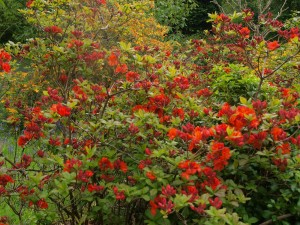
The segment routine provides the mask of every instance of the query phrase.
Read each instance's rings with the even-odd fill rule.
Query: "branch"
[[[287,10],[289,8],[284,8],[284,7],[286,4],[287,0],[285,0],[280,9],[276,17],[275,16],[275,20],[276,20],[281,16],[283,12]]]
[[[212,0],[211,2],[217,6],[221,12],[225,14],[224,8],[216,1],[218,0]]]
[[[273,70],[273,72],[268,75],[264,77],[264,79],[269,77],[275,73],[277,71],[285,64],[300,53],[300,48],[299,48],[296,53],[290,56],[285,60],[278,66]]]
[[[291,214],[286,214],[279,216],[275,219],[280,220],[284,220],[285,219],[294,216]],[[271,218],[270,220],[264,222],[258,225],[268,225],[273,223],[274,222]]]

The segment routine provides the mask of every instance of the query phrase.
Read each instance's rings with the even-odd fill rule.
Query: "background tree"
[[[34,29],[32,26],[30,26],[19,11],[19,9],[24,9],[26,6],[26,1],[24,0],[0,0],[0,22],[1,20],[0,27],[0,43],[4,43],[8,41],[12,41],[16,42],[20,41],[24,41],[28,38],[33,37]]]
[[[198,33],[204,30],[212,28],[211,27],[211,23],[207,22],[208,17],[208,13],[212,13],[218,11],[218,7],[209,0],[194,0],[197,5],[194,9],[191,10],[191,12],[187,18],[186,23],[186,24],[181,30],[183,34],[188,35]]]

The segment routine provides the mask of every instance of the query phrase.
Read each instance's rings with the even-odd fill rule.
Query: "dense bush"
[[[212,33],[202,40],[194,40],[182,48],[171,52],[169,43],[135,37],[133,30],[120,26],[129,19],[123,16],[128,7],[102,0],[69,1],[65,0],[51,1],[34,0],[29,2],[25,15],[44,32],[44,36],[30,41],[20,49],[7,44],[7,49],[15,56],[31,61],[30,75],[36,86],[27,90],[42,89],[36,97],[37,101],[29,102],[6,95],[5,106],[10,114],[6,121],[15,130],[22,128],[22,133],[18,138],[14,158],[2,153],[0,179],[0,195],[18,218],[17,222],[4,217],[0,218],[2,223],[39,224],[240,224],[270,223],[274,221],[292,224],[299,219],[300,166],[299,93],[294,87],[293,75],[299,73],[298,59],[300,50],[298,28],[285,29],[279,21],[264,18],[260,21],[263,31],[274,30],[282,37],[281,41],[268,41],[247,27],[247,23],[253,23],[252,12],[248,10],[231,16],[211,14]],[[19,74],[8,69],[11,58],[7,52],[1,50],[0,60],[5,78],[12,79]],[[96,18],[102,18],[104,22],[98,25]],[[150,40],[143,45],[139,44],[141,40]],[[31,217],[26,217],[25,211],[31,213]],[[286,76],[288,83],[280,78]]]

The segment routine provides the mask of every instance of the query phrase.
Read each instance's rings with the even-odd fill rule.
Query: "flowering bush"
[[[59,24],[42,26],[45,37],[31,42],[29,49],[22,54],[32,60],[32,70],[37,74],[41,74],[49,85],[33,105],[18,105],[11,100],[6,102],[7,109],[18,108],[7,120],[13,125],[23,124],[24,128],[17,141],[21,155],[11,160],[3,154],[0,178],[0,193],[22,222],[23,208],[31,210],[36,214],[35,223],[50,224],[250,224],[271,219],[299,218],[299,174],[297,170],[300,164],[300,126],[299,92],[291,84],[286,88],[281,82],[265,83],[267,79],[275,77],[276,72],[294,70],[296,66],[294,59],[299,52],[298,33],[290,37],[292,31],[288,31],[288,43],[263,40],[252,45],[251,32],[244,24],[231,23],[232,18],[219,14],[214,21],[221,32],[211,37],[214,41],[223,38],[225,46],[207,44],[201,40],[194,40],[188,51],[171,52],[156,46],[143,46],[122,42],[106,48],[92,38],[97,34],[89,26],[75,30],[75,24],[63,21]],[[77,1],[49,1],[50,6],[58,3],[78,10]],[[96,4],[99,9],[110,7],[108,1],[83,1],[83,4]],[[28,7],[37,9],[36,14],[43,1],[29,1]],[[89,5],[84,5],[87,13],[99,12]],[[19,204],[14,204],[10,199],[14,196],[19,197]],[[241,19],[248,21],[247,12],[243,12]],[[245,43],[238,49],[232,43]],[[282,58],[278,50],[290,55]],[[230,93],[224,87],[228,81]],[[230,46],[234,56],[228,55]],[[216,48],[222,48],[217,55]],[[282,63],[277,68],[275,62]],[[261,66],[261,59],[266,64]]]

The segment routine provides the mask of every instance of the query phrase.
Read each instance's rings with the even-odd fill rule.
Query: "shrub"
[[[57,18],[49,13],[53,8],[76,9],[80,12],[89,14],[96,3],[105,17],[112,6],[110,1],[84,1],[80,8],[77,1],[54,1],[44,2],[36,0],[30,7],[38,13],[43,14],[39,7],[46,7],[50,22],[42,21],[45,37],[32,41],[22,54],[32,60],[33,75],[43,75],[45,88],[33,105],[11,102],[6,102],[7,109],[14,112],[7,120],[15,128],[24,123],[24,128],[17,141],[16,155],[12,160],[4,154],[0,175],[1,195],[19,218],[21,224],[24,220],[23,208],[33,212],[35,222],[44,224],[248,224],[266,221],[299,218],[299,178],[297,169],[299,165],[299,93],[291,87],[283,87],[280,83],[274,84],[274,93],[268,92],[269,96],[263,92],[265,80],[274,77],[276,73],[295,66],[294,58],[299,53],[298,38],[300,33],[281,30],[282,34],[287,35],[288,43],[262,41],[253,45],[249,29],[232,21],[225,15],[216,15],[214,20],[216,33],[210,39],[217,42],[224,38],[224,46],[207,44],[203,41],[195,40],[188,50],[173,52],[153,46],[139,46],[122,41],[117,44],[104,39],[100,44],[94,40],[93,29],[81,21],[78,26],[83,30],[77,30],[64,10],[58,10]],[[232,96],[224,90],[224,82],[229,77],[240,95]],[[238,49],[234,57],[228,56],[229,47],[242,41],[245,45]],[[269,67],[261,67],[260,56]],[[239,18],[245,19],[249,15],[245,11]],[[286,51],[290,55],[284,57],[279,54]],[[258,81],[247,74],[256,74]],[[111,28],[113,33],[121,28]],[[274,62],[281,63],[279,68]],[[11,199],[18,199],[17,204]],[[218,55],[214,54],[219,47]]]

